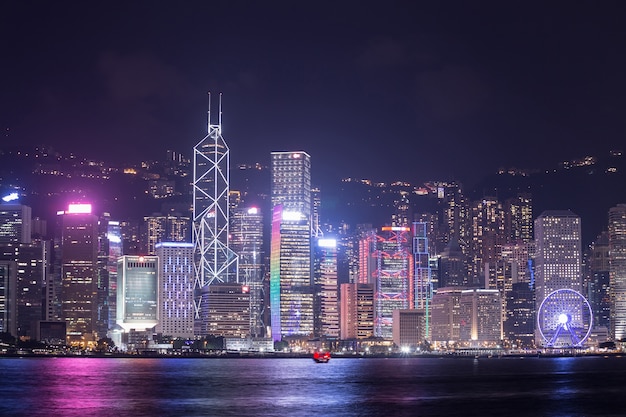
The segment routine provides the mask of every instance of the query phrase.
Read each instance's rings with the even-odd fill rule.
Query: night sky
[[[626,124],[626,14],[620,2],[466,2],[314,1],[53,2],[7,0],[0,7],[0,33],[2,37],[0,120],[4,143],[47,144],[61,151],[77,151],[93,158],[128,162],[163,157],[168,148],[192,155],[192,148],[206,133],[207,92],[223,92],[223,133],[231,149],[231,163],[268,162],[271,150],[305,150],[312,155],[314,179],[353,176],[385,181],[447,179],[472,181],[501,167],[543,168],[555,166],[559,161],[624,148]]]

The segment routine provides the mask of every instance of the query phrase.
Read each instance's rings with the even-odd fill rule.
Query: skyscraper
[[[16,287],[17,265],[15,261],[0,261],[0,333],[8,333],[14,336],[17,334],[16,307]]]
[[[576,291],[580,293],[582,289],[581,252],[581,224],[580,217],[568,210],[544,211],[535,221],[535,241],[536,245],[535,262],[535,290],[537,311],[545,298],[554,291],[561,289],[567,289]],[[558,327],[558,317],[553,317],[549,315],[544,315],[543,321],[536,324],[543,329],[552,329]],[[581,318],[581,305],[572,312],[573,317]],[[544,343],[537,329],[536,334],[537,343]]]
[[[626,338],[626,204],[620,204],[609,210],[609,266],[610,288],[611,312],[610,311],[611,335],[615,341],[620,341]]]
[[[91,204],[70,204],[67,211],[60,212],[61,220],[61,315],[67,326],[67,340],[69,344],[75,344],[81,346],[86,346],[97,341],[99,336],[96,329],[98,309],[97,262],[98,238],[97,234],[98,222],[97,216],[91,213]]]
[[[194,324],[193,293],[194,278],[193,257],[193,244],[181,242],[162,242],[156,244],[155,251],[159,261],[159,273],[158,277],[159,293],[158,301],[159,321],[156,327],[156,332],[166,336],[189,338],[193,338]]]
[[[0,243],[31,243],[31,207],[19,204],[4,203],[0,205]]]
[[[317,337],[339,338],[339,317],[337,267],[337,243],[336,239],[326,238],[318,238],[314,258],[315,268],[314,266],[315,310],[314,318],[315,322],[315,333]]]
[[[340,335],[342,340],[351,339],[360,339],[373,337],[374,333],[374,286],[371,284],[348,283],[341,284],[340,311]]]
[[[207,335],[207,323],[208,307],[206,300],[209,286],[214,283],[237,281],[238,256],[229,247],[229,183],[230,173],[229,148],[222,136],[221,117],[221,93],[217,125],[211,123],[210,104],[210,94],[209,96],[208,133],[194,148],[193,203],[193,241],[195,249],[195,294],[196,334]]]
[[[412,308],[414,295],[413,280],[413,264],[410,231],[409,227],[387,226],[382,228],[381,232],[377,237],[375,257],[376,261],[376,268],[373,272],[373,281],[375,285],[375,336],[388,339],[392,339],[393,310]]]
[[[263,320],[264,307],[263,276],[263,215],[258,207],[247,207],[233,209],[231,215],[231,248],[239,257],[239,282],[248,286],[250,298],[250,317],[251,321],[250,328],[253,336],[264,336],[265,324]]]
[[[273,208],[270,265],[270,292],[272,339],[279,340],[286,336],[307,336],[313,334],[313,298],[311,256],[311,159],[307,153],[300,151],[294,152],[272,152],[271,183],[271,200]]]
[[[117,319],[117,324],[127,333],[131,331],[144,331],[154,328],[158,322],[158,298],[159,294],[158,277],[158,256],[146,256],[124,255],[118,259]]]
[[[144,231],[145,235],[144,242],[146,246],[146,254],[151,255],[155,255],[155,245],[160,242],[189,242],[190,238],[190,218],[176,213],[163,215],[163,214],[156,213],[151,216],[144,217],[145,226]]]
[[[422,333],[425,338],[429,338],[429,330],[430,303],[432,300],[434,288],[433,287],[430,264],[429,247],[427,235],[427,224],[423,222],[413,222],[413,245],[414,273],[414,287],[415,291],[414,298],[414,307],[424,311],[425,326]]]

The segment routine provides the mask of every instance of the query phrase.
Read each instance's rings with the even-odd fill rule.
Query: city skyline
[[[435,178],[458,179],[470,183],[502,166],[541,168],[588,155],[591,144],[600,154],[621,146],[624,129],[622,96],[626,85],[621,75],[626,67],[618,3],[562,8],[557,5],[518,7],[507,4],[456,4],[451,7],[397,1],[383,8],[343,3],[327,9],[322,2],[312,6],[293,4],[249,5],[245,9],[225,4],[186,3],[185,7],[136,2],[124,5],[124,14],[115,7],[99,10],[83,4],[46,5],[12,4],[5,9],[2,36],[13,41],[8,44],[0,104],[3,141],[27,144],[46,142],[63,151],[73,150],[122,159],[141,152],[156,158],[157,145],[174,144],[177,152],[187,152],[206,123],[207,91],[224,92],[225,125],[233,150],[233,162],[251,161],[255,155],[290,149],[305,149],[323,170],[317,170],[320,177],[378,177],[382,181],[405,180],[417,182]],[[122,143],[129,152],[116,152]]]

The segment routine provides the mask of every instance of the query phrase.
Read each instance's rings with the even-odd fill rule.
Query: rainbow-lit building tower
[[[311,255],[311,159],[307,152],[296,151],[292,152],[272,152],[271,185],[271,195],[273,210],[271,237],[270,279],[271,331],[273,340],[281,340],[286,337],[295,336],[309,336],[313,334],[313,291]]]
[[[208,326],[208,287],[214,283],[238,282],[238,255],[229,248],[229,148],[222,136],[221,119],[221,93],[219,100],[218,124],[211,124],[210,97],[209,93],[208,134],[194,147],[193,170],[193,232],[195,281],[194,286],[195,330],[196,335],[206,335]]]

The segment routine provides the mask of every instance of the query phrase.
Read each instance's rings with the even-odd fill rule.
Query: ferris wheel
[[[589,336],[592,328],[592,313],[590,305],[586,298],[576,291],[569,289],[559,289],[552,292],[544,299],[539,308],[537,315],[537,324],[546,347],[581,347]]]

